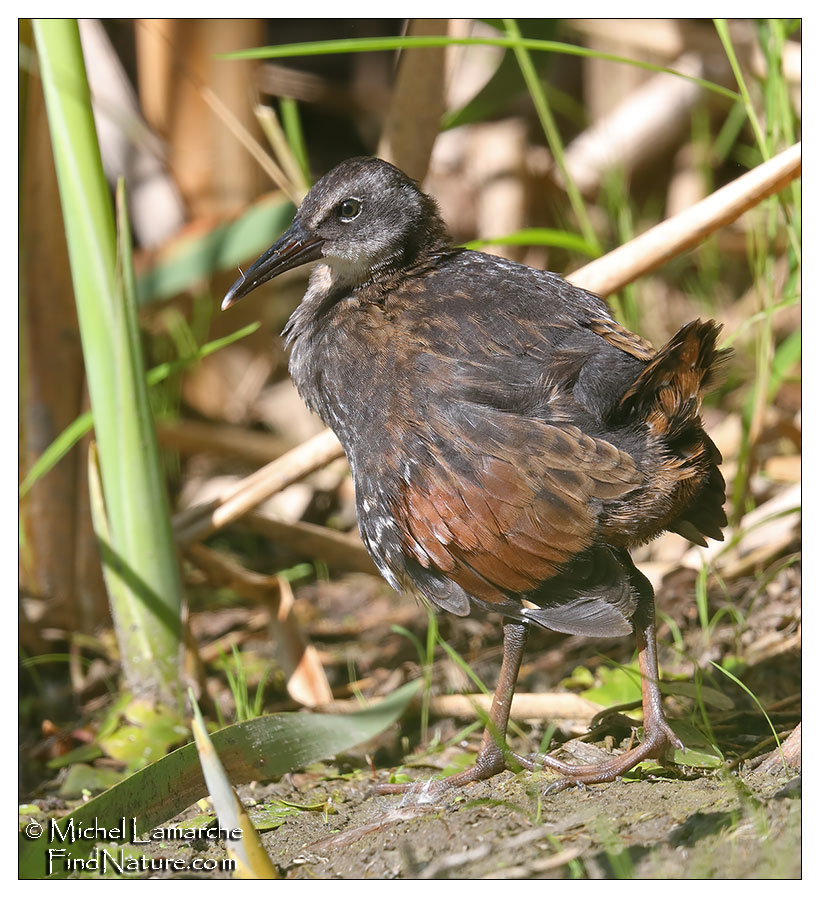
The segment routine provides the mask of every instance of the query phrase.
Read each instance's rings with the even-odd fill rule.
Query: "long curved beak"
[[[307,233],[298,223],[294,222],[291,227],[277,242],[261,255],[229,289],[222,301],[221,308],[224,311],[262,284],[282,273],[302,264],[318,260],[321,256],[323,240]]]

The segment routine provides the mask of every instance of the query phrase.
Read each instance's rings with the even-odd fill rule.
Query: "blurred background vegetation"
[[[304,291],[307,270],[293,271],[221,316],[218,302],[237,274],[282,232],[311,182],[352,154],[378,154],[402,167],[435,196],[456,241],[565,274],[690,206],[801,139],[801,34],[799,21],[585,20],[109,20],[79,23],[104,171],[112,187],[123,176],[134,244],[135,294],[161,468],[178,534],[188,510],[227,494],[244,477],[322,431],[290,385],[280,330]],[[619,320],[658,346],[693,317],[716,317],[735,356],[703,415],[723,457],[731,525],[726,542],[701,550],[670,534],[636,554],[657,589],[664,671],[731,690],[757,715],[752,699],[708,663],[715,662],[744,681],[783,738],[796,725],[800,707],[800,192],[797,182],[609,299]],[[184,596],[180,683],[192,685],[215,720],[387,693],[423,670],[428,704],[406,739],[410,748],[436,737],[442,746],[464,725],[436,715],[435,697],[494,683],[500,654],[498,621],[444,617],[437,623],[410,597],[397,597],[381,582],[357,538],[351,477],[340,458],[286,488],[230,526],[179,550]],[[122,649],[114,634],[90,507],[88,417],[89,391],[41,78],[31,25],[20,22],[20,653],[25,786],[41,782],[44,764],[91,745],[118,772],[132,764],[101,743],[101,714],[118,690]],[[601,657],[630,662],[631,640],[587,641],[546,633],[534,634],[520,681],[532,692],[565,685],[602,690]],[[713,720],[712,739],[737,759],[772,747],[767,725],[724,729]],[[587,722],[559,721],[558,737],[583,733]],[[331,47],[293,48],[294,43],[335,41]]]

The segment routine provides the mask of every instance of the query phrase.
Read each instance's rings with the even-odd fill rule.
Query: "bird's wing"
[[[608,315],[592,315],[587,325],[592,332],[605,340],[612,346],[627,353],[637,359],[643,361],[648,361],[654,358],[656,352],[650,343],[621,325]]]
[[[425,569],[440,572],[471,596],[493,605],[508,602],[511,594],[528,593],[555,575],[569,561],[593,544],[601,504],[622,496],[643,482],[631,457],[608,442],[585,435],[577,427],[562,423],[552,424],[469,403],[456,403],[432,425],[426,453],[417,454],[418,466],[412,478],[401,482],[395,496],[393,512],[405,537],[404,553]]]

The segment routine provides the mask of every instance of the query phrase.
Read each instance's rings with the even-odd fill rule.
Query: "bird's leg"
[[[527,638],[529,625],[518,621],[507,621],[504,625],[503,659],[497,687],[492,700],[487,724],[475,763],[460,773],[426,784],[425,792],[438,792],[486,779],[505,770],[507,766],[506,734],[511,704]],[[384,784],[376,786],[376,792],[380,794],[407,792],[420,786],[414,783],[399,784]]]
[[[635,572],[635,585],[640,588],[640,598],[633,620],[637,636],[639,669],[641,676],[644,725],[644,739],[639,745],[601,764],[587,765],[574,765],[555,759],[549,755],[538,755],[525,758],[514,756],[519,763],[531,770],[540,766],[549,767],[567,776],[562,780],[550,785],[549,790],[553,793],[575,784],[592,784],[609,782],[626,773],[644,759],[661,757],[668,748],[685,748],[665,719],[659,682],[654,608],[652,587],[643,576]]]

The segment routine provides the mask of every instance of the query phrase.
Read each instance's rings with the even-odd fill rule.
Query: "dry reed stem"
[[[801,734],[802,726],[800,722],[779,748],[772,751],[762,762],[758,767],[758,772],[771,772],[780,768],[786,763],[789,767],[800,769],[802,754],[801,750],[802,744]]]
[[[388,112],[377,151],[377,155],[397,166],[413,178],[421,180],[427,172],[432,148],[441,128],[441,118],[445,111],[445,47],[431,47],[403,53],[400,58],[398,73]],[[414,19],[409,22],[408,34],[414,36],[438,35],[443,32],[443,21],[436,19]]]
[[[253,157],[273,182],[298,206],[304,196],[299,186],[293,184],[284,171],[259,142],[254,137],[240,120],[223,102],[211,88],[205,85],[200,85],[200,92],[203,100],[221,120]]]
[[[175,420],[158,421],[156,427],[158,439],[161,445],[172,448],[184,456],[204,452],[236,457],[251,464],[264,465],[273,458],[278,458],[293,447],[286,440],[271,434],[231,425],[215,424],[182,418]]]
[[[304,522],[289,522],[256,513],[248,513],[242,521],[250,530],[264,535],[278,544],[288,546],[313,558],[322,559],[332,567],[352,572],[359,572],[377,575],[378,570],[363,544],[358,534],[342,533],[333,529]]]
[[[602,296],[612,294],[699,243],[719,228],[728,224],[769,196],[780,191],[801,174],[801,146],[799,142],[715,192],[689,209],[659,224],[620,247],[569,275],[568,280],[577,285]]]
[[[198,540],[236,520],[272,495],[341,456],[342,449],[333,433],[328,428],[319,434],[245,478],[212,503],[195,507],[175,516],[173,523],[177,542],[183,545]]]
[[[604,707],[572,693],[547,692],[536,694],[523,693],[514,695],[510,717],[519,720],[560,720],[578,722],[587,726]],[[477,707],[486,712],[490,710],[491,697],[484,694],[435,695],[428,698],[431,715],[437,717],[450,717],[475,721]],[[322,711],[342,714],[362,708],[361,702],[357,699],[337,700],[323,707]],[[380,702],[379,696],[366,701],[368,706]],[[411,702],[411,708],[417,707],[422,700],[418,697]]]

